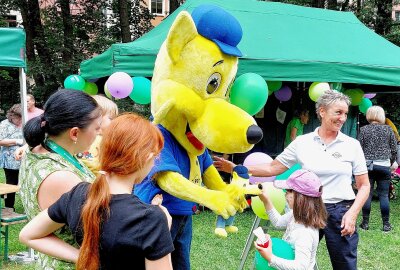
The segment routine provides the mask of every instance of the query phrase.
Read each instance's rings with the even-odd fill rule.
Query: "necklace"
[[[84,174],[87,174],[86,170],[84,168],[78,161],[78,160],[67,151],[59,145],[53,141],[51,140],[46,140],[45,145],[51,149],[54,152],[58,154],[64,159],[73,165]]]

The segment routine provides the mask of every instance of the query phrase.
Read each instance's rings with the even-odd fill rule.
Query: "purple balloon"
[[[374,98],[376,95],[376,93],[368,93],[363,95],[365,96],[363,97],[370,99]]]
[[[273,160],[270,156],[264,153],[260,152],[254,152],[247,156],[243,164],[244,166],[253,165],[267,164],[272,162]],[[267,177],[258,177],[250,176],[249,180],[250,184],[253,184],[267,182],[272,182],[275,180],[275,176]]]
[[[291,89],[287,86],[283,86],[283,87],[279,89],[280,90],[274,92],[275,97],[280,101],[282,102],[290,100],[292,93]]]
[[[123,72],[114,72],[108,79],[106,83],[108,89],[111,95],[116,98],[124,98],[128,96],[132,92],[133,88],[133,82],[131,78],[127,73]]]

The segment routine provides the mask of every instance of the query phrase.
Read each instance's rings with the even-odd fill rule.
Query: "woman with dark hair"
[[[30,222],[20,233],[20,241],[37,250],[62,259],[76,262],[76,269],[82,270],[131,269],[164,270],[172,270],[171,253],[174,249],[169,229],[172,219],[164,207],[145,204],[136,196],[132,194],[132,186],[141,182],[153,166],[155,157],[159,154],[164,144],[163,136],[157,127],[145,119],[135,114],[125,114],[116,118],[104,132],[104,136],[100,144],[99,160],[100,168],[99,174],[93,184],[80,183],[69,192],[63,195],[60,199]],[[50,235],[65,224],[67,224],[80,246],[79,250]]]
[[[0,168],[3,168],[5,175],[7,184],[18,185],[18,176],[20,164],[20,161],[16,160],[14,156],[14,152],[19,146],[23,144],[23,140],[21,126],[22,122],[21,105],[19,104],[15,104],[8,110],[7,115],[7,119],[2,121],[0,124]],[[7,194],[7,198],[5,200],[5,206],[10,208],[14,208],[15,197],[15,193]]]
[[[75,155],[88,149],[96,137],[101,125],[101,112],[96,102],[92,97],[81,91],[59,90],[50,96],[44,107],[44,113],[28,121],[23,130],[25,139],[30,148],[21,162],[20,175],[21,188],[20,193],[23,205],[26,213],[30,219],[36,216],[42,209],[46,209],[64,194],[81,182],[92,182],[95,177],[87,167],[76,159]],[[74,265],[54,259],[40,253],[38,262],[42,269],[74,269]],[[56,235],[72,241],[72,234],[64,229],[56,232]]]

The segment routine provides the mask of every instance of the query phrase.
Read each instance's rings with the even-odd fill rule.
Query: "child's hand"
[[[267,248],[260,247],[256,242],[257,241],[254,241],[254,245],[255,247],[259,252],[263,258],[270,262],[272,258],[272,243],[271,239],[270,239],[268,234],[266,234],[269,239],[269,244]]]
[[[152,205],[161,205],[163,200],[163,198],[162,194],[158,194],[154,196],[151,202]]]
[[[167,209],[163,205],[162,207],[162,203],[163,199],[162,194],[159,194],[155,195],[151,202],[152,206],[153,205],[159,206],[166,216],[167,217],[167,221],[169,229],[171,229],[172,222],[172,218],[169,213]]]
[[[261,195],[260,193],[259,196],[260,200],[265,204],[269,202],[268,194],[267,193],[266,188],[263,188],[262,191]]]

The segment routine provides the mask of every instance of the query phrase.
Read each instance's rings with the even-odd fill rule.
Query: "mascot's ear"
[[[196,27],[189,13],[185,11],[181,11],[178,15],[171,27],[167,37],[166,44],[167,51],[169,56],[174,63],[179,60],[179,58],[181,51],[186,44],[192,40],[198,35]]]

